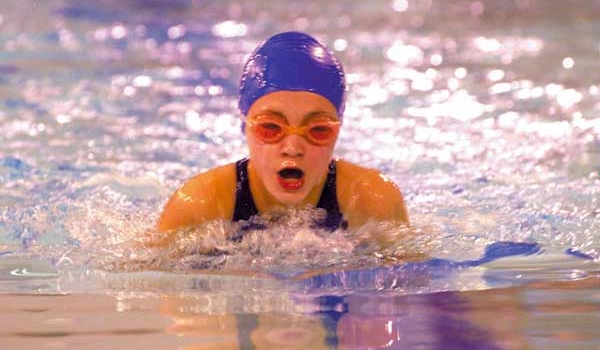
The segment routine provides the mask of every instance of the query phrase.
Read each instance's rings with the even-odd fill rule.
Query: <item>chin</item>
[[[283,205],[288,207],[300,205],[306,197],[306,194],[302,193],[281,193],[274,196],[277,201]]]

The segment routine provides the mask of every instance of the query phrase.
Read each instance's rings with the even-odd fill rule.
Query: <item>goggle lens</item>
[[[266,143],[274,143],[279,141],[291,134],[296,134],[302,136],[311,143],[318,145],[324,145],[334,141],[339,130],[339,122],[327,120],[310,122],[306,125],[295,127],[286,124],[278,120],[269,118],[259,118],[248,121],[249,126],[259,140]]]

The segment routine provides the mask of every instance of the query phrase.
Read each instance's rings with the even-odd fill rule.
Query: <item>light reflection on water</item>
[[[23,0],[0,7],[0,286],[1,342],[4,348],[98,348],[100,343],[125,348],[247,348],[358,349],[373,348],[466,349],[594,349],[598,341],[598,267],[592,260],[577,258],[578,251],[600,260],[600,91],[598,1],[403,1],[303,1],[299,2],[159,0],[39,1]],[[385,171],[402,187],[419,237],[407,242],[402,230],[374,225],[366,229],[402,236],[401,262],[386,260],[378,250],[366,244],[358,253],[353,249],[362,232],[325,236],[301,226],[280,226],[237,246],[209,235],[205,240],[183,231],[179,245],[167,251],[135,249],[130,240],[151,229],[165,200],[184,179],[204,169],[238,159],[246,154],[235,107],[237,81],[245,56],[258,42],[274,32],[290,29],[308,30],[330,45],[345,64],[349,85],[349,102],[336,155]],[[487,260],[485,250],[498,241],[529,242],[519,256]],[[204,256],[194,253],[206,244],[226,250],[230,255]],[[201,273],[193,267],[221,267],[218,273]],[[214,234],[228,228],[226,223],[216,223],[208,231]],[[412,255],[423,252],[433,258],[422,260]]]
[[[565,8],[537,1],[417,2],[391,1],[273,4],[269,2],[236,3],[180,1],[100,1],[93,4],[59,0],[40,3],[18,2],[1,10],[0,59],[0,129],[4,138],[0,150],[2,222],[0,226],[0,255],[42,256],[55,263],[67,252],[80,263],[117,254],[128,257],[126,242],[151,228],[164,201],[182,180],[204,169],[238,159],[246,154],[235,107],[237,81],[244,58],[259,41],[276,31],[294,29],[310,31],[334,48],[345,64],[349,83],[349,98],[344,128],[336,152],[338,156],[386,171],[403,189],[416,227],[431,236],[429,255],[460,260],[479,258],[488,244],[495,241],[536,242],[552,248],[574,248],[599,260],[600,116],[597,26],[592,10],[598,4],[585,2]],[[330,13],[345,13],[332,20]]]

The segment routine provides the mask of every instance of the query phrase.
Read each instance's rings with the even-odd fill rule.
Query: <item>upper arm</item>
[[[207,221],[219,219],[226,219],[232,216],[235,197],[235,171],[229,166],[225,166],[198,175],[192,178],[182,185],[170,198],[164,208],[158,222],[158,230],[162,232],[180,228],[198,225]]]

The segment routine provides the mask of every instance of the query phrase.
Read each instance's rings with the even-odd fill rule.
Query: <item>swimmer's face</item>
[[[251,175],[256,174],[258,178],[258,184],[266,193],[268,200],[289,206],[303,205],[318,200],[328,169],[337,137],[338,118],[336,109],[326,98],[314,93],[302,91],[278,91],[263,96],[254,102],[248,111],[247,118],[249,123],[255,120],[273,120],[272,127],[280,126],[298,132],[286,134],[282,139],[275,138],[276,142],[265,142],[265,137],[272,136],[267,128],[262,135],[258,134],[261,130],[257,130],[249,125],[245,127],[250,156]],[[315,135],[302,134],[299,130],[312,130],[307,127],[332,125],[334,134],[317,134],[321,129],[314,129]]]

